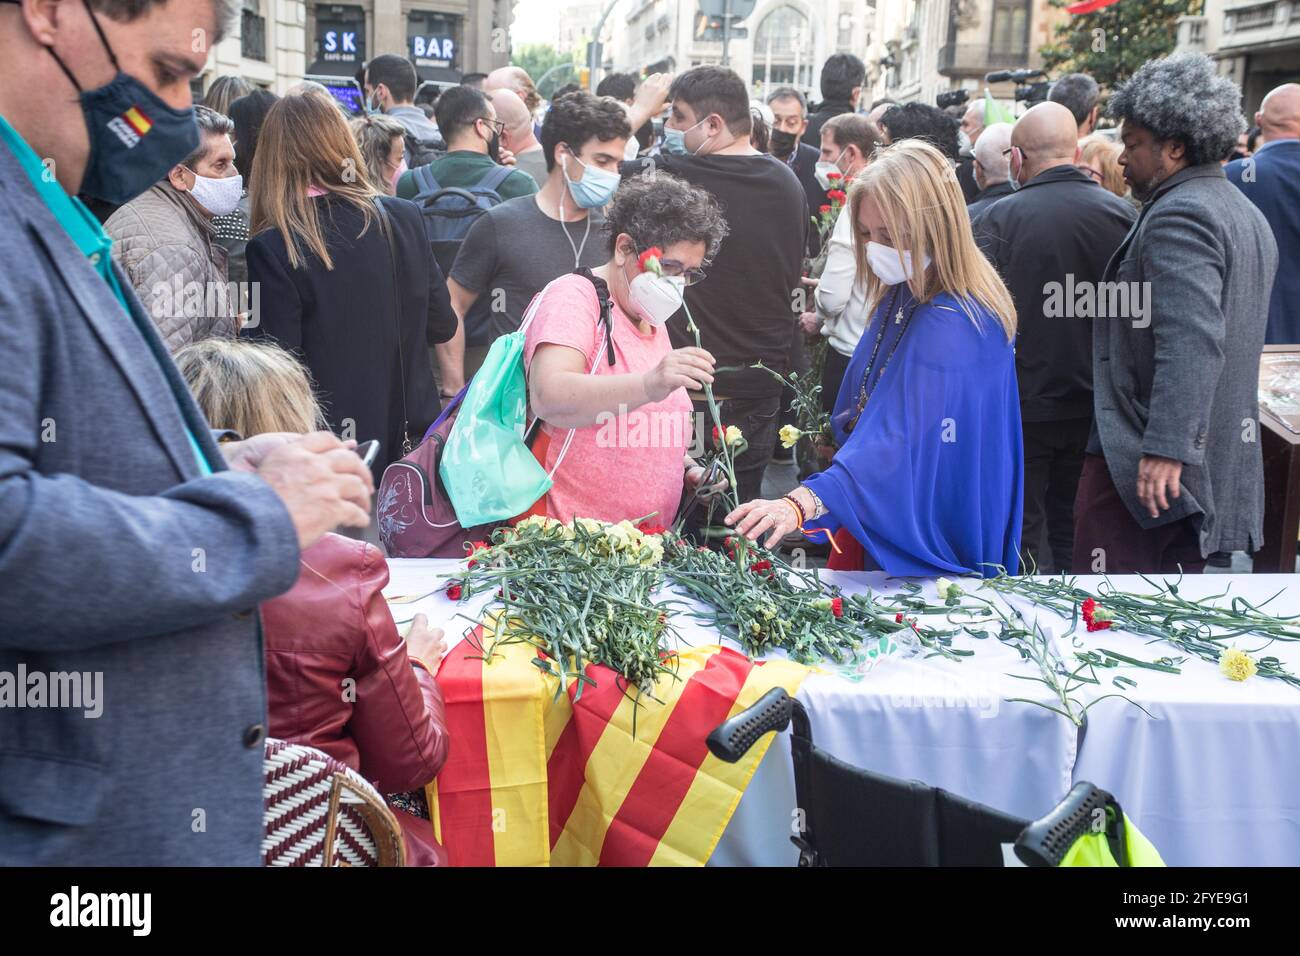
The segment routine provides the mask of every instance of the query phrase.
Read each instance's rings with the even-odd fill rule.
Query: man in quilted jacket
[[[170,170],[166,178],[115,211],[104,226],[113,241],[113,253],[172,354],[184,346],[210,336],[232,336],[237,332],[238,290],[227,283],[227,251],[217,243],[213,217],[231,212],[241,197],[242,180],[235,167],[232,141],[233,121],[203,106],[194,109],[202,140],[194,152]]]

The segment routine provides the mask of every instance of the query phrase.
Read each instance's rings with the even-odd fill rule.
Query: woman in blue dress
[[[745,502],[725,519],[751,541],[762,537],[769,548],[796,527],[830,536],[836,546],[829,567],[841,569],[882,569],[891,575],[996,574],[999,566],[1017,572],[1022,508],[1023,452],[1014,354],[1015,310],[1006,286],[976,246],[958,181],[943,154],[920,140],[904,140],[884,150],[858,175],[849,192],[859,280],[865,283],[871,319],[846,372],[831,419],[837,451],[828,470],[812,476],[783,499]]]

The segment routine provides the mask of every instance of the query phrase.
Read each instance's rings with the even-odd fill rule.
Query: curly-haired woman
[[[673,349],[664,322],[681,307],[683,287],[704,278],[703,268],[728,230],[718,204],[708,193],[662,172],[651,178],[637,177],[622,184],[606,211],[605,225],[611,258],[591,274],[609,290],[613,365],[610,361],[596,283],[576,273],[552,281],[533,301],[526,319],[525,353],[531,410],[543,423],[533,450],[548,472],[554,469],[554,485],[531,511],[566,521],[578,516],[614,521],[654,515],[653,524],[670,524],[684,488],[697,486],[704,471],[685,455],[692,435],[692,405],[686,391],[713,381],[714,357],[695,347]],[[656,257],[661,275],[655,272],[649,256]]]

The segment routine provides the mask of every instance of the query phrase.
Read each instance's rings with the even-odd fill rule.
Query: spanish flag
[[[122,119],[128,123],[136,132],[138,135],[142,136],[148,133],[152,127],[152,123],[145,113],[137,107],[133,106],[122,115]]]
[[[587,866],[703,865],[711,855],[772,738],[765,737],[737,764],[725,764],[708,752],[705,741],[714,726],[751,705],[775,685],[794,695],[809,668],[782,659],[755,663],[740,653],[713,645],[681,651],[677,661],[677,677],[661,676],[652,696],[642,694],[639,706],[623,680],[607,667],[589,666],[586,673],[593,681],[578,696],[576,682],[557,695],[558,680],[533,664],[540,652],[528,643],[497,645],[490,660],[484,660],[481,627],[446,655],[437,674],[446,706],[451,751],[441,773],[427,790],[434,830],[454,866],[580,865]]]

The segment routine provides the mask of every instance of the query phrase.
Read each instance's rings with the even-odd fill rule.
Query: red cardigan
[[[443,698],[433,674],[413,665],[380,591],[390,580],[386,561],[377,547],[330,533],[302,554],[299,580],[289,592],[262,604],[270,736],[318,748],[358,771],[384,795],[422,788],[435,777],[449,753]],[[429,823],[399,812],[412,863],[432,863],[431,855],[442,859]]]

